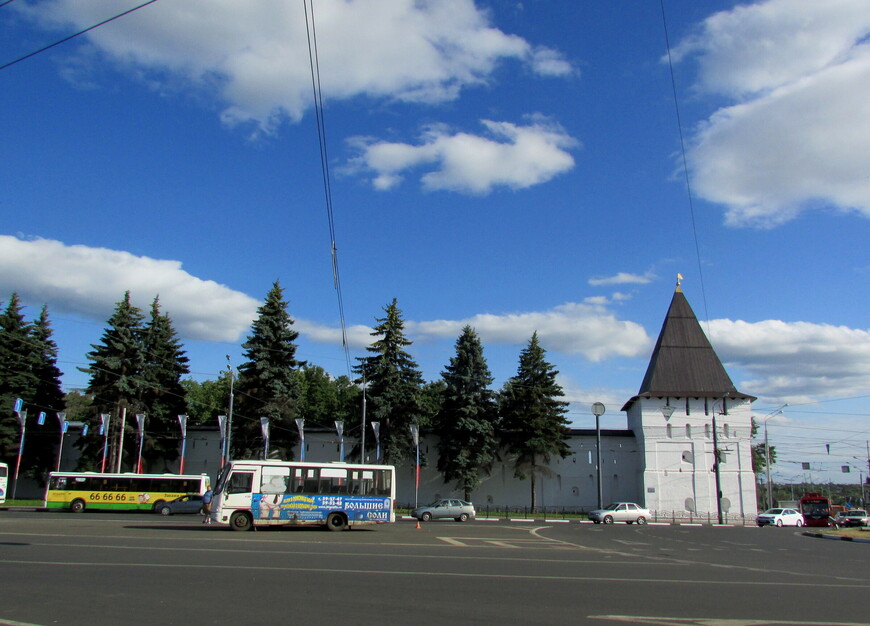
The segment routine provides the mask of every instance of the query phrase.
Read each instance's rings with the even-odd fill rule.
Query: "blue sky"
[[[735,2],[665,1],[673,82],[660,3],[534,0],[522,2],[314,0],[335,236],[351,361],[364,354],[372,324],[394,297],[404,315],[413,354],[429,381],[438,378],[465,323],[480,334],[497,387],[516,372],[518,353],[536,330],[572,404],[569,417],[578,428],[594,426],[590,404],[605,401],[604,428],[625,428],[621,405],[637,392],[680,272],[684,291],[739,390],[755,395],[758,418],[790,405],[768,421],[771,443],[781,451],[775,479],[856,482],[865,470],[870,427],[870,331],[867,326],[870,198],[870,19],[865,0]],[[48,304],[68,388],[87,385],[79,367],[126,289],[143,309],[158,295],[185,343],[195,379],[214,378],[229,358],[237,364],[256,308],[274,281],[280,279],[300,336],[298,356],[337,375],[348,374],[330,256],[331,241],[315,120],[303,3],[270,0],[157,2],[0,72],[0,215],[0,302],[18,291],[31,317]],[[138,4],[105,0],[18,0],[0,7],[0,66]],[[680,129],[692,194],[687,194]]]

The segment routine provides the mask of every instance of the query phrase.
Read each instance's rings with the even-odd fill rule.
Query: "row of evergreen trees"
[[[56,455],[59,424],[53,414],[63,409],[70,420],[82,420],[96,433],[102,413],[109,414],[115,426],[125,414],[127,436],[135,436],[134,414],[147,415],[143,459],[148,469],[163,472],[178,456],[180,432],[176,415],[187,414],[191,424],[216,424],[217,414],[227,414],[231,385],[234,398],[232,444],[234,458],[256,458],[262,447],[260,416],[271,419],[271,449],[287,459],[298,442],[297,418],[305,418],[306,427],[332,428],[336,419],[345,422],[348,438],[359,439],[364,392],[367,422],[378,421],[383,461],[392,464],[409,463],[415,451],[409,426],[414,425],[439,435],[438,471],[468,498],[500,457],[513,464],[517,478],[530,478],[531,498],[535,507],[535,475],[554,457],[568,456],[567,402],[535,333],[520,354],[517,373],[496,392],[478,335],[467,325],[455,343],[455,353],[437,381],[426,382],[410,353],[402,316],[395,299],[384,308],[385,317],[377,318],[366,357],[358,358],[353,371],[356,378],[330,376],[323,368],[296,359],[296,333],[280,284],[276,281],[260,308],[243,347],[245,360],[234,373],[230,368],[215,380],[198,382],[186,377],[189,363],[169,316],[161,313],[158,298],[154,299],[148,320],[130,301],[129,291],[116,306],[100,341],[87,356],[90,365],[80,369],[90,376],[85,394],[62,394],[57,356],[45,307],[32,323],[25,322],[18,297],[14,293],[0,319],[0,451],[5,460],[14,460],[18,443],[18,422],[11,410],[15,398],[21,397],[30,409],[22,474],[38,477],[48,471]],[[93,470],[104,450],[102,437],[81,437],[81,466]],[[29,426],[40,410],[53,415],[38,429]],[[121,466],[131,468],[136,460],[124,457]],[[360,458],[358,447],[347,456]],[[119,461],[111,457],[109,468]],[[116,440],[109,446],[114,455]]]

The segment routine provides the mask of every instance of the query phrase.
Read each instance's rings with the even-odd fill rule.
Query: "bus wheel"
[[[333,512],[328,515],[326,522],[327,528],[331,531],[341,531],[347,528],[347,521],[343,514],[337,512]]]
[[[248,531],[252,526],[252,518],[247,512],[234,512],[230,519],[230,525],[233,530],[242,531]]]
[[[86,505],[84,501],[80,499],[76,499],[71,502],[70,507],[71,512],[76,513],[80,513],[84,511],[86,507]]]

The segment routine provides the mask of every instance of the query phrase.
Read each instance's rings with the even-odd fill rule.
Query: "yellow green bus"
[[[155,510],[161,504],[187,494],[202,494],[209,489],[210,480],[208,475],[142,474],[129,473],[51,472],[49,476],[43,505],[49,509],[66,509],[78,513],[88,510]]]

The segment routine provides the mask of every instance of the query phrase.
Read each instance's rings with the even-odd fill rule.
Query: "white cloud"
[[[216,94],[223,103],[222,119],[229,124],[250,122],[269,133],[283,118],[298,120],[311,105],[312,100],[305,12],[302,3],[264,0],[189,0],[153,4],[86,35],[91,44],[134,76],[145,69],[149,83],[161,88],[179,84],[192,85]],[[485,83],[498,64],[510,58],[524,63],[541,76],[562,76],[572,71],[569,64],[554,50],[533,46],[522,38],[495,29],[471,0],[442,0],[426,2],[411,0],[318,0],[314,12],[321,83],[325,99],[343,99],[362,96],[428,103],[454,100],[464,87]],[[119,12],[114,0],[52,0],[19,9],[45,25],[88,27]]]
[[[720,108],[695,132],[689,156],[695,188],[705,199],[726,205],[728,224],[770,227],[788,221],[804,210],[825,206],[870,216],[870,155],[865,148],[870,140],[870,14],[865,0],[833,0],[821,3],[814,0],[770,0],[715,14],[703,23],[699,32],[675,48],[676,59],[695,55],[699,64],[698,90],[731,98],[732,104]]]
[[[625,272],[620,272],[612,276],[606,277],[600,277],[589,279],[588,284],[592,286],[597,286],[621,284],[649,284],[655,276],[648,272],[643,275],[634,274]]]
[[[747,373],[749,378],[741,382],[734,381],[740,391],[792,403],[820,397],[841,398],[867,394],[870,384],[870,331],[826,324],[769,320],[754,323],[728,320],[712,320],[709,325],[714,347],[726,367],[737,366]]]
[[[108,319],[115,305],[129,289],[134,305],[147,311],[155,296],[159,296],[162,312],[170,316],[179,335],[186,339],[229,342],[236,341],[244,331],[249,329],[259,303],[251,297],[214,282],[196,278],[183,270],[179,261],[155,259],[133,255],[127,252],[76,245],[70,246],[58,241],[43,239],[25,240],[0,234],[0,293],[16,292],[25,300],[48,304],[51,312],[66,312],[101,321]]]
[[[350,143],[360,154],[350,162],[349,171],[374,171],[373,185],[376,189],[387,190],[400,183],[404,172],[425,168],[429,170],[420,177],[423,187],[429,190],[448,190],[471,194],[487,194],[499,187],[522,189],[546,182],[574,167],[574,159],[567,150],[579,144],[560,127],[540,116],[533,116],[530,125],[521,126],[507,122],[481,120],[489,135],[484,137],[461,132],[453,133],[441,125],[428,128],[417,145],[380,141],[370,138],[354,138]]]
[[[617,320],[613,314],[601,307],[575,303],[567,303],[549,311],[498,315],[490,314],[480,314],[461,320],[440,320],[412,323],[407,324],[409,332],[419,339],[434,338],[445,338],[456,339],[466,325],[472,326],[484,343],[522,345],[526,344],[535,331],[541,343],[547,350],[565,354],[580,354],[593,362],[616,357],[642,357],[650,352],[651,342],[642,326],[633,322]]]

